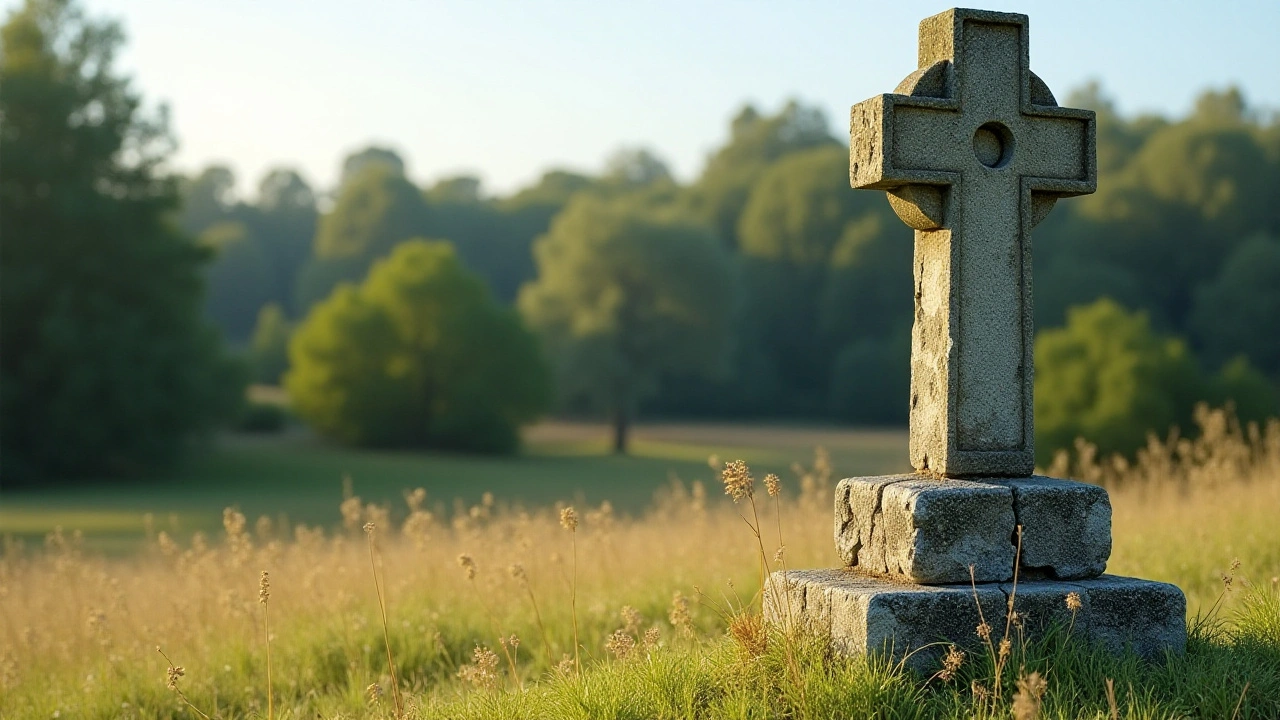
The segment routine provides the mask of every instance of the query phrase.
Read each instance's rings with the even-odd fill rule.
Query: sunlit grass
[[[389,660],[393,658],[408,718],[890,717],[1008,717],[1018,682],[1036,671],[1045,682],[1041,717],[1112,717],[1105,682],[1112,679],[1119,717],[1275,717],[1280,714],[1280,588],[1269,579],[1280,574],[1275,518],[1280,516],[1280,454],[1262,447],[1243,454],[1238,435],[1214,439],[1169,471],[1170,484],[1152,485],[1137,468],[1112,479],[1115,551],[1109,571],[1173,582],[1187,590],[1194,629],[1186,657],[1147,664],[1130,657],[1114,658],[1055,636],[1019,648],[1002,672],[998,696],[989,668],[975,653],[947,680],[917,676],[880,661],[832,659],[819,640],[773,634],[765,646],[726,635],[726,608],[758,608],[759,547],[705,461],[658,495],[650,511],[630,516],[602,503],[576,504],[580,523],[572,534],[561,525],[560,507],[516,504],[499,495],[440,512],[430,493],[400,498],[395,508],[381,502],[329,493],[330,530],[229,513],[217,533],[177,539],[159,521],[136,553],[110,558],[82,548],[68,531],[53,535],[42,549],[7,550],[0,568],[0,717],[192,717],[166,683],[167,662],[154,650],[157,645],[184,671],[177,681],[190,703],[217,718],[255,718],[267,715],[266,648],[258,580],[269,570],[273,707],[277,717],[386,718],[394,705]],[[785,474],[780,519],[790,568],[837,565],[831,538],[831,474],[821,457],[800,476]],[[776,545],[771,503],[761,526],[765,553]],[[377,554],[372,556],[362,526],[371,521],[377,530]],[[370,563],[378,571],[386,609],[385,631]],[[501,659],[477,670],[482,657]]]

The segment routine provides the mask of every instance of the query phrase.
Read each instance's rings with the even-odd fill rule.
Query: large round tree
[[[171,219],[177,204],[176,184],[159,169],[173,147],[163,116],[141,113],[141,100],[113,65],[123,35],[116,24],[88,20],[74,4],[61,0],[30,0],[9,15],[0,33],[0,263],[0,447],[5,485],[56,478],[128,473],[155,467],[175,458],[189,438],[212,427],[239,405],[242,385],[234,366],[224,358],[216,332],[202,321],[201,268],[211,253],[180,233]]]
[[[645,205],[635,198],[607,200],[586,194],[578,196],[554,221],[548,233],[534,244],[539,278],[522,289],[518,303],[521,312],[543,338],[557,370],[561,396],[566,403],[586,405],[607,412],[614,424],[614,451],[626,452],[628,424],[639,402],[654,391],[664,374],[707,375],[722,369],[728,345],[733,298],[730,262],[722,245],[705,226]]]
[[[330,297],[314,307],[290,341],[290,369],[284,379],[295,411],[321,434],[341,442],[365,446],[442,448],[484,452],[506,452],[517,447],[519,426],[536,418],[549,404],[549,375],[533,335],[524,329],[516,312],[497,304],[480,278],[465,269],[448,243],[414,240],[401,243],[387,259],[377,262],[362,285],[341,284]]]

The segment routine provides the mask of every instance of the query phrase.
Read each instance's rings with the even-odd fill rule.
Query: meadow
[[[899,433],[859,433],[809,428],[653,427],[639,432],[633,458],[608,457],[594,428],[546,425],[533,432],[526,457],[508,460],[324,450],[302,437],[233,441],[185,478],[93,502],[95,490],[4,502],[3,532],[34,534],[43,522],[95,518],[110,531],[77,535],[71,522],[49,533],[42,547],[9,539],[0,569],[0,718],[126,718],[789,717],[1280,717],[1280,425],[1242,429],[1222,413],[1203,411],[1199,439],[1153,443],[1134,464],[1098,459],[1085,444],[1050,470],[1105,484],[1112,492],[1115,549],[1108,571],[1174,582],[1188,593],[1191,639],[1186,656],[1151,663],[1101,654],[1059,632],[1017,643],[1007,660],[976,651],[927,677],[882,661],[828,658],[821,640],[759,622],[760,558],[778,569],[837,564],[831,540],[831,489],[838,476],[898,470],[905,438]],[[751,464],[762,542],[752,534],[753,506],[726,499],[718,477],[722,462],[739,457]],[[773,498],[762,481],[767,472],[780,475],[781,493]],[[180,513],[177,530],[167,527],[166,511]],[[138,517],[143,506],[153,510],[149,525]],[[188,484],[221,477],[217,487]]]

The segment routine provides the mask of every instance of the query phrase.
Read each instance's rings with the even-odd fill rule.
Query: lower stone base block
[[[1143,658],[1157,659],[1167,651],[1182,655],[1186,641],[1186,598],[1178,587],[1165,583],[1108,575],[1077,581],[1035,581],[1008,583],[933,586],[902,584],[866,576],[848,568],[775,572],[765,591],[765,614],[772,622],[796,623],[830,638],[835,652],[846,655],[884,653],[896,659],[908,657],[907,664],[925,673],[939,669],[939,657],[950,643],[971,650],[983,645],[976,631],[984,619],[991,626],[993,642],[1003,637],[1009,598],[1024,627],[1023,636],[1033,640],[1054,623],[1071,628],[1072,636],[1087,639],[1117,653],[1130,649]],[[1073,592],[1080,603],[1073,614],[1066,599]]]

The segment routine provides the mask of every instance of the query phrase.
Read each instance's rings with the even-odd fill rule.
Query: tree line
[[[164,174],[161,164],[172,144],[162,118],[142,115],[137,94],[110,67],[121,37],[113,24],[85,20],[66,0],[31,0],[6,23],[0,84],[3,209],[3,432],[6,478],[27,466],[63,473],[143,466],[161,455],[119,437],[132,421],[159,445],[178,446],[227,417],[240,372],[210,328],[247,361],[256,381],[286,384],[299,414],[326,436],[359,444],[510,450],[519,424],[548,411],[610,418],[619,450],[635,417],[804,418],[863,424],[905,423],[912,302],[912,236],[880,194],[849,190],[847,149],[818,109],[793,101],[771,114],[747,105],[731,120],[728,138],[691,183],[678,183],[655,153],[642,149],[620,150],[597,175],[558,169],[508,196],[487,195],[477,177],[450,177],[421,188],[408,178],[405,159],[389,147],[369,147],[345,157],[338,186],[320,191],[289,167],[268,171],[252,199],[237,199],[233,171],[216,165],[185,179]],[[1108,449],[1133,450],[1150,430],[1186,423],[1195,401],[1234,402],[1246,420],[1276,413],[1280,365],[1280,243],[1280,119],[1249,107],[1237,89],[1205,92],[1185,118],[1123,117],[1096,84],[1074,91],[1064,104],[1098,111],[1099,190],[1059,205],[1034,233],[1038,447],[1047,453],[1084,432]],[[72,467],[51,447],[78,435],[97,448]],[[158,384],[137,377],[143,354],[172,372],[175,378]],[[107,370],[92,343],[120,349]],[[145,136],[150,155],[131,152]]]

